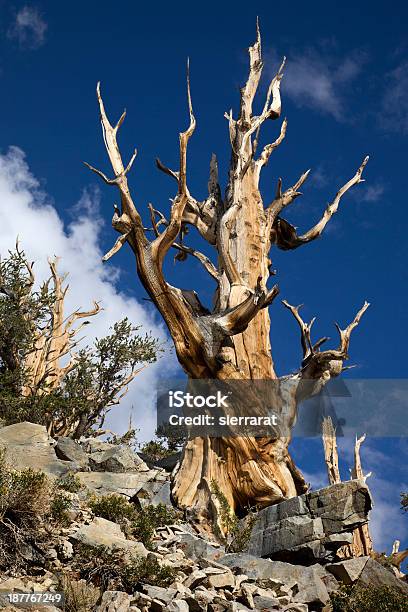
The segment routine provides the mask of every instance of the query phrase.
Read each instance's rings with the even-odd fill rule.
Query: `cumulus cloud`
[[[404,61],[387,75],[385,80],[386,84],[386,89],[381,102],[381,110],[379,114],[379,123],[384,130],[392,133],[401,132],[408,135],[408,61]]]
[[[22,48],[33,49],[39,48],[45,41],[45,36],[47,28],[47,25],[41,16],[37,8],[33,6],[24,6],[16,14],[15,19],[8,32],[8,37],[17,40],[19,44]]]
[[[347,59],[339,59],[326,53],[320,52],[315,49],[308,49],[302,52],[296,51],[288,55],[288,59],[282,84],[282,91],[300,107],[308,107],[332,116],[337,120],[344,120],[347,112],[345,99],[351,85],[360,73],[367,59],[364,53],[358,52],[350,53]],[[278,65],[278,56],[276,51],[271,51],[272,65]]]
[[[38,182],[30,171],[23,152],[18,147],[11,147],[7,153],[0,156],[0,252],[2,256],[9,249],[13,249],[17,235],[29,258],[36,261],[35,268],[39,282],[49,276],[47,256],[60,256],[59,269],[62,273],[68,272],[70,289],[67,295],[67,313],[79,308],[88,308],[95,299],[100,301],[104,310],[91,320],[92,324],[87,327],[87,342],[105,335],[114,322],[126,316],[135,324],[141,324],[144,329],[165,340],[166,334],[163,326],[155,317],[152,311],[144,307],[134,298],[121,291],[115,284],[121,272],[111,264],[102,264],[99,238],[103,223],[98,214],[98,192],[91,190],[85,191],[75,207],[74,220],[66,226],[45,194],[40,191]],[[169,376],[175,362],[168,350],[157,365],[150,366],[136,378],[121,405],[113,408],[107,426],[119,432],[127,430],[129,414],[133,413],[133,425],[141,429],[140,439],[151,439],[155,428],[155,390],[159,369],[162,377],[168,370]]]

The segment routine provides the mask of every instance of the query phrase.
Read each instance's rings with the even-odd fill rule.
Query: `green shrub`
[[[249,542],[253,527],[257,520],[257,516],[253,510],[249,511],[244,523],[245,524],[241,524],[238,518],[231,508],[226,497],[215,480],[211,481],[211,490],[218,502],[219,508],[219,514],[222,531],[218,525],[214,525],[214,530],[216,534],[225,546],[226,552],[241,552],[245,550]]]
[[[120,525],[126,524],[127,521],[131,521],[137,517],[137,511],[134,505],[130,503],[123,496],[116,494],[107,495],[98,497],[91,497],[88,503],[89,506],[95,515],[117,523]]]
[[[181,517],[181,513],[174,509],[170,508],[164,504],[158,504],[157,506],[149,505],[146,506],[140,510],[132,521],[131,526],[133,536],[144,544],[146,548],[151,549],[153,544],[152,539],[156,528],[161,527],[179,522]]]
[[[155,506],[149,505],[139,510],[131,503],[126,500],[123,496],[114,494],[98,497],[91,497],[88,504],[95,515],[117,523],[123,527],[129,526],[128,532],[137,540],[143,543],[147,548],[151,549],[153,545],[152,539],[156,528],[171,524],[177,523],[181,517],[181,513],[162,504]]]
[[[141,583],[147,583],[155,586],[166,587],[170,585],[176,578],[177,573],[175,569],[168,565],[160,565],[158,561],[155,557],[150,557],[146,558],[134,558],[129,564],[124,567],[123,576],[123,584],[128,592],[134,592]]]
[[[48,479],[44,473],[28,468],[20,471],[14,470],[8,466],[5,460],[5,451],[0,449],[0,519],[4,519],[4,517],[13,518],[18,522],[30,521],[37,514],[44,514],[49,510],[51,488]]]
[[[331,594],[330,600],[333,612],[406,612],[407,608],[407,603],[406,596],[399,591],[383,586],[376,587],[371,585],[365,586],[357,584],[353,586],[343,586],[336,592]]]
[[[61,491],[55,491],[51,501],[50,516],[55,522],[62,526],[68,526],[71,522],[68,512],[72,505],[72,501],[70,497],[65,493]]]
[[[25,552],[34,543],[39,543],[44,536],[42,529],[43,520],[50,512],[52,497],[52,488],[45,474],[28,468],[20,471],[10,469],[5,460],[5,452],[0,450],[0,569],[14,570],[26,567]]]
[[[160,564],[155,557],[135,557],[129,558],[119,551],[113,552],[105,547],[91,547],[80,543],[76,548],[76,552],[73,562],[75,572],[79,574],[81,578],[98,586],[102,592],[108,590],[122,590],[132,594],[142,583],[157,586],[166,587],[176,579],[177,571],[170,566]]]
[[[140,449],[141,452],[149,457],[152,461],[156,461],[163,458],[173,454],[161,441],[157,440],[151,440],[143,445]]]
[[[73,473],[68,473],[68,474],[60,478],[56,482],[56,486],[59,488],[71,493],[78,493],[83,487],[83,486],[78,476]]]

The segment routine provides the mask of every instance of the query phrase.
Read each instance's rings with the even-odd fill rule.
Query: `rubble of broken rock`
[[[372,503],[368,487],[361,481],[353,480],[301,495],[260,511],[245,552],[226,552],[222,545],[201,535],[187,521],[156,528],[150,550],[127,533],[123,526],[94,514],[87,505],[87,494],[100,495],[119,494],[140,508],[150,504],[171,504],[170,475],[164,468],[145,461],[128,446],[113,444],[93,438],[77,442],[69,438],[50,439],[44,427],[26,422],[0,428],[0,447],[4,448],[7,460],[17,471],[28,467],[41,470],[54,479],[74,473],[84,488],[70,495],[73,502],[69,525],[55,529],[32,562],[32,571],[17,575],[6,569],[0,577],[0,593],[54,591],[61,589],[61,573],[74,576],[74,580],[86,590],[86,585],[75,573],[75,559],[81,546],[86,546],[97,558],[102,548],[114,557],[123,554],[124,558],[158,562],[159,567],[171,566],[172,570],[171,582],[160,587],[146,576],[131,591],[118,588],[114,581],[101,590],[90,591],[89,599],[78,610],[95,610],[99,612],[212,612],[258,610],[278,610],[292,612],[330,611],[330,593],[338,590],[341,584],[385,585],[408,596],[408,586],[395,569],[385,567],[370,557],[343,559],[338,556],[339,548],[351,543],[352,530],[366,523]],[[58,611],[58,607],[50,606],[31,606],[30,610]],[[0,608],[14,610],[3,598]]]

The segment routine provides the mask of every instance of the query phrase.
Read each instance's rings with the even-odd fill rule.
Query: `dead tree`
[[[330,484],[337,484],[342,482],[339,469],[339,463],[336,434],[331,417],[329,416],[323,418],[322,427],[322,436],[326,465]],[[354,529],[353,534],[353,539],[351,545],[345,545],[337,551],[338,556],[345,558],[370,555],[373,550],[373,546],[368,522]],[[353,467],[350,471],[352,478],[364,481],[371,476],[371,472],[365,475],[362,469],[360,452],[361,444],[367,439],[365,434],[359,438],[356,437],[354,452],[354,463]]]
[[[76,326],[76,321],[97,315],[101,308],[96,301],[93,308],[87,312],[78,310],[66,317],[64,310],[64,302],[69,286],[64,286],[65,276],[58,275],[56,259],[48,260],[51,276],[47,283],[52,282],[54,295],[50,308],[49,319],[44,327],[37,327],[34,331],[33,346],[26,356],[24,362],[26,377],[21,393],[25,397],[38,394],[47,393],[59,387],[64,378],[76,365],[76,357],[73,351],[77,343],[77,334],[88,321]],[[25,259],[26,266],[30,273],[30,282],[27,288],[30,292],[35,281],[32,265]],[[63,363],[63,358],[67,358],[66,363]]]
[[[261,171],[286,136],[287,120],[283,120],[278,138],[258,151],[260,130],[281,116],[280,88],[285,60],[270,83],[261,113],[254,114],[253,105],[263,67],[260,32],[258,27],[256,41],[249,49],[249,76],[240,93],[240,109],[236,118],[231,111],[225,115],[228,122],[231,159],[225,194],[220,190],[216,156],[211,158],[207,197],[199,202],[190,191],[187,178],[187,148],[196,126],[190,91],[189,73],[187,79],[189,125],[179,138],[180,165],[178,169],[171,169],[158,159],[156,167],[176,182],[176,191],[168,216],[149,205],[152,236],[147,230],[129,188],[127,176],[136,157],[136,150],[125,166],[116,140],[125,116],[124,112],[115,126],[111,124],[106,113],[98,83],[97,92],[104,141],[113,171],[113,178],[86,164],[108,184],[119,189],[121,207],[115,206],[112,224],[120,236],[104,258],[105,262],[127,242],[134,253],[139,279],[166,323],[182,368],[192,379],[277,379],[271,351],[269,306],[278,294],[278,287],[266,288],[271,272],[270,249],[275,248],[286,250],[296,249],[317,239],[338,209],[342,197],[349,189],[363,181],[361,176],[369,158],[364,159],[352,178],[340,188],[318,222],[305,233],[299,233],[283,216],[286,210],[301,194],[300,190],[310,171],[303,172],[295,184],[285,189],[279,178],[275,195],[268,203],[263,201],[259,186]],[[212,518],[215,508],[212,502],[211,481],[217,482],[234,510],[254,505],[265,506],[304,492],[307,486],[288,453],[289,436],[272,438],[237,437],[233,438],[195,438],[186,443],[180,467],[173,480],[173,495],[179,506],[193,511],[201,524]],[[303,358],[299,371],[285,378],[291,383],[290,399],[286,398],[285,418],[290,427],[295,422],[297,406],[307,393],[314,393],[343,370],[343,361],[347,359],[351,332],[358,324],[368,305],[364,305],[349,326],[339,330],[340,342],[337,348],[324,351],[319,350],[326,337],[313,343],[310,334],[312,324],[303,323],[298,308],[285,303],[300,326]],[[214,304],[211,312],[204,308],[195,292],[170,285],[163,274],[163,262],[170,249],[177,249],[180,259],[197,258],[216,284]],[[208,257],[183,243],[187,226],[193,226],[213,251],[214,257]],[[312,381],[312,385],[301,385],[304,380]]]

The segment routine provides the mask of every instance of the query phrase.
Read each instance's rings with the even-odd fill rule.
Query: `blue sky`
[[[265,65],[261,95],[284,53],[288,59],[282,90],[284,115],[288,118],[288,136],[265,169],[261,186],[265,201],[273,197],[278,177],[289,187],[307,167],[313,172],[287,216],[290,221],[307,230],[318,218],[339,187],[352,176],[366,154],[371,155],[363,183],[346,196],[323,238],[294,252],[271,253],[282,296],[292,303],[304,303],[304,317],[318,316],[315,334],[335,336],[334,321],[347,324],[366,298],[373,303],[351,341],[351,358],[359,366],[349,374],[363,378],[406,378],[407,192],[406,148],[408,135],[408,50],[404,26],[408,17],[408,8],[402,3],[393,12],[382,2],[339,3],[287,3],[286,8],[262,1],[248,5],[208,2],[197,8],[183,2],[175,6],[158,2],[141,7],[136,2],[0,2],[0,83],[1,89],[0,144],[4,182],[0,232],[1,248],[13,241],[16,226],[35,255],[50,254],[57,248],[68,269],[80,254],[93,263],[83,267],[99,281],[94,285],[77,271],[76,299],[98,290],[112,303],[109,316],[119,318],[127,308],[141,322],[164,334],[158,319],[150,312],[135,276],[132,256],[124,250],[103,270],[98,256],[112,246],[115,237],[109,225],[116,193],[98,182],[82,164],[82,159],[108,171],[100,130],[95,95],[95,83],[100,79],[107,109],[114,120],[126,106],[128,113],[121,135],[121,146],[126,158],[135,146],[140,150],[130,179],[134,197],[143,212],[149,202],[167,212],[175,185],[153,167],[156,154],[171,167],[177,164],[179,131],[186,126],[185,72],[186,58],[190,56],[192,96],[198,126],[189,148],[188,187],[198,199],[205,195],[210,153],[216,152],[224,181],[229,152],[225,111],[236,110],[247,69],[246,47],[253,42],[256,14],[260,17]],[[362,457],[374,473],[371,482],[380,515],[391,517],[401,539],[407,538],[407,519],[398,512],[399,490],[408,486],[406,439],[368,440]],[[278,374],[286,374],[299,366],[300,350],[297,330],[287,311],[276,302],[271,308],[273,349]],[[171,282],[198,290],[203,300],[210,304],[213,286],[197,263],[189,261],[175,266],[170,260],[166,269]],[[322,484],[323,471],[320,446],[311,454],[302,440],[294,448],[299,463],[314,484]],[[390,548],[392,535],[378,527],[377,541]],[[270,122],[264,137],[274,140],[280,125]],[[344,441],[344,468],[351,457],[348,441]]]

